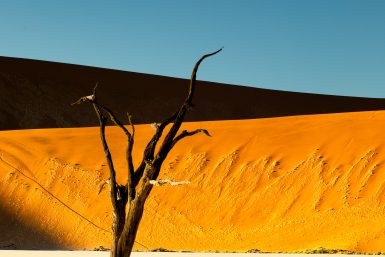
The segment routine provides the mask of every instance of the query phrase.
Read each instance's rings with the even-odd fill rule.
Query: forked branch
[[[139,182],[142,177],[143,176],[146,163],[151,162],[154,160],[154,155],[156,146],[163,133],[163,132],[167,125],[174,121],[177,116],[178,112],[176,112],[166,120],[159,125],[156,126],[155,134],[153,136],[147,145],[144,151],[142,161],[138,167],[135,172],[133,185],[134,183],[135,187]]]
[[[158,153],[157,158],[159,162],[163,162],[167,155],[170,150],[171,150],[172,142],[178,131],[181,125],[188,110],[193,107],[192,100],[194,93],[196,85],[196,76],[199,66],[203,60],[220,52],[224,48],[222,48],[212,53],[208,54],[201,57],[197,62],[194,67],[191,78],[190,82],[190,86],[188,96],[183,104],[180,108],[172,126],[170,130],[166,136]]]
[[[100,123],[100,132],[102,143],[104,149],[110,172],[111,184],[111,189],[113,193],[114,198],[117,199],[118,197],[118,193],[116,190],[117,185],[116,182],[116,177],[111,155],[105,137],[105,127],[107,123],[107,117],[102,113],[105,112],[109,116],[111,121],[121,129],[125,134],[127,138],[126,158],[127,162],[128,170],[127,189],[131,192],[135,191],[132,183],[134,174],[134,169],[132,155],[133,148],[134,142],[134,138],[135,128],[131,120],[131,117],[128,113],[129,122],[132,128],[132,135],[128,130],[123,124],[110,109],[98,103],[96,95],[96,91],[98,84],[96,84],[93,90],[93,94],[91,95],[82,97],[77,101],[70,105],[80,104],[84,102],[88,102],[92,103]]]
[[[175,137],[172,143],[172,144],[171,148],[175,146],[177,142],[178,142],[182,139],[186,137],[192,136],[199,133],[202,133],[210,137],[212,137],[206,129],[196,129],[198,130],[190,131],[183,130],[182,133]]]
[[[106,158],[110,173],[110,192],[112,204],[114,209],[118,208],[117,207],[118,197],[116,177],[116,174],[114,166],[109,148],[106,140],[105,133],[105,128],[108,120],[101,112],[98,106],[94,104],[93,105],[96,113],[99,120],[100,126],[100,135],[102,144]],[[95,96],[93,100],[96,98]]]
[[[160,167],[165,159],[172,148],[181,138],[174,142],[175,137],[183,121],[188,110],[190,110],[193,106],[192,101],[196,85],[196,76],[199,66],[203,60],[220,52],[224,48],[222,48],[212,53],[208,54],[201,57],[195,65],[192,74],[190,82],[189,92],[187,97],[184,102],[181,106],[179,110],[173,115],[173,124],[162,143],[158,152],[154,160],[154,166]],[[156,180],[159,174],[160,169],[154,169],[154,173],[150,175],[152,180]],[[189,135],[190,134],[183,134],[182,138]],[[195,134],[199,132],[195,132]]]
[[[188,95],[184,102],[179,109],[171,116],[157,127],[154,135],[145,148],[142,161],[138,168],[136,169],[134,177],[134,185],[137,185],[143,176],[146,163],[155,162],[160,166],[173,146],[173,141],[181,125],[188,110],[193,107],[192,101],[195,90],[196,82],[196,76],[199,66],[203,60],[220,52],[224,48],[222,48],[212,53],[208,54],[201,57],[196,63],[193,70],[191,77]],[[166,126],[173,122],[174,123],[164,140],[156,157],[154,156],[156,147],[161,137]],[[158,171],[154,173],[154,179],[156,179]],[[157,159],[154,161],[155,157]]]
[[[111,189],[111,200],[113,209],[112,222],[112,231],[113,237],[111,251],[111,256],[116,257],[129,257],[134,243],[139,224],[143,214],[145,202],[154,186],[160,186],[166,184],[173,186],[180,185],[189,184],[189,181],[173,181],[169,178],[157,180],[163,162],[173,147],[182,139],[200,133],[210,136],[209,132],[204,129],[198,129],[191,131],[184,130],[178,135],[179,130],[187,112],[193,107],[192,101],[194,94],[196,83],[196,77],[199,66],[203,60],[220,52],[222,48],[212,53],[207,54],[200,58],[194,67],[191,77],[188,94],[184,101],[177,111],[160,124],[154,124],[155,133],[145,148],[142,161],[138,168],[134,170],[132,155],[134,143],[135,129],[129,114],[127,114],[129,123],[132,129],[132,132],[120,121],[110,109],[102,105],[97,101],[96,92],[97,84],[95,87],[92,95],[81,97],[75,104],[80,104],[84,102],[90,102],[94,108],[100,124],[100,136],[110,172],[110,178],[100,186],[99,193],[103,190],[103,186],[109,182]],[[128,167],[128,177],[126,185],[121,185],[116,182],[116,174],[111,154],[106,140],[105,131],[108,119],[109,119],[125,133],[128,142],[126,152],[126,156]],[[161,138],[165,128],[172,123],[172,125],[159,148],[157,146]],[[156,149],[160,150],[155,154]],[[141,186],[138,189],[139,182]]]

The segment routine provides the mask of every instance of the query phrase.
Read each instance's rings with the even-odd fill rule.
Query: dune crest
[[[112,109],[121,120],[125,121],[127,111],[134,116],[134,122],[142,124],[162,121],[175,111],[187,95],[189,80],[146,74],[77,65],[0,56],[0,91],[3,96],[0,103],[0,130],[32,129],[41,128],[64,128],[98,126],[98,122],[93,113],[87,106],[80,106],[75,109],[69,105],[81,96],[89,95],[96,82],[100,83],[98,90],[101,102]],[[186,121],[232,120],[277,117],[298,115],[383,110],[384,99],[338,96],[290,92],[202,81],[198,81],[194,98],[195,106],[186,117]],[[191,69],[187,68],[186,75],[190,75]]]
[[[244,252],[251,249],[259,249],[263,251],[295,251],[320,247],[365,252],[385,251],[385,163],[385,111],[301,116],[235,121],[187,122],[182,129],[206,128],[213,134],[211,138],[201,135],[186,139],[173,149],[163,167],[160,178],[169,178],[175,181],[190,181],[191,184],[173,187],[168,186],[156,187],[151,194],[147,203],[135,246],[139,250],[162,248],[173,250],[208,251],[235,251]],[[88,128],[0,131],[0,205],[25,223],[47,234],[62,249],[92,249],[101,245],[108,247],[110,239],[110,208],[108,186],[100,187],[109,176],[99,139],[97,127]],[[126,170],[124,156],[125,137],[116,127],[108,127],[107,133],[120,181],[124,181]],[[154,131],[149,125],[139,125],[133,158],[138,166],[143,147]],[[21,232],[17,238],[9,238],[5,235],[0,235],[0,242],[11,242],[22,250],[24,236]],[[0,227],[6,225],[0,221]]]

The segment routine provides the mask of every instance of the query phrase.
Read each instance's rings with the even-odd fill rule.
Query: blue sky
[[[0,4],[0,55],[63,62],[184,78],[189,78],[194,63],[201,55],[224,46],[224,51],[202,64],[197,79],[281,90],[374,97],[385,97],[385,0],[222,0],[128,1],[68,0],[64,1],[46,0],[23,1],[15,0],[2,0]]]

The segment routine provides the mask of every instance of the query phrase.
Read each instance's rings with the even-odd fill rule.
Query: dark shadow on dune
[[[134,123],[146,123],[159,122],[170,115],[184,99],[188,88],[189,80],[143,74],[75,65],[15,58],[0,57],[0,130],[63,127],[97,126],[97,121],[88,105],[72,107],[69,105],[82,96],[90,94],[96,82],[99,82],[99,91],[100,101],[120,115],[121,120],[126,120],[125,115],[127,111],[134,116]],[[198,81],[194,103],[196,106],[185,119],[189,121],[222,120],[250,119],[299,115],[379,110],[385,109],[385,100],[381,99],[335,96],[299,93],[270,90]],[[192,72],[186,69],[186,74]]]
[[[69,250],[55,242],[55,240],[48,234],[43,231],[43,229],[27,223],[29,222],[22,219],[16,215],[12,214],[4,205],[4,204],[0,202],[0,250]]]

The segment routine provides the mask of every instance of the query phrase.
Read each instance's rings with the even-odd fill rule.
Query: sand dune
[[[185,129],[206,128],[213,134],[211,138],[199,134],[182,142],[171,152],[159,177],[192,181],[189,185],[174,187],[166,186],[154,188],[147,202],[135,249],[146,250],[160,247],[172,250],[207,251],[233,251],[244,252],[251,249],[259,249],[263,251],[296,251],[320,247],[344,249],[365,252],[384,251],[385,231],[385,111],[316,115],[235,121],[190,122],[184,125]],[[0,207],[9,213],[24,226],[35,229],[35,238],[47,237],[47,248],[64,249],[92,249],[101,245],[109,247],[110,208],[107,186],[98,194],[99,187],[109,175],[100,145],[97,127],[68,129],[43,129],[0,132]],[[116,127],[108,127],[111,148],[121,182],[125,176],[124,147],[124,136]],[[138,125],[134,157],[138,164],[145,143],[154,131],[149,125]],[[15,237],[2,233],[0,240],[18,249],[40,247],[37,243],[26,245],[25,239],[32,236],[21,231]],[[12,229],[12,224],[0,216],[0,228]]]
[[[70,104],[82,96],[90,94],[96,82],[99,82],[99,95],[101,102],[108,106],[124,119],[127,111],[134,116],[134,123],[141,124],[146,123],[159,122],[173,113],[186,96],[189,84],[187,80],[167,77],[67,64],[16,58],[0,57],[0,130],[97,126],[97,120],[89,106],[81,106],[71,107]],[[383,99],[360,98],[299,93],[238,86],[199,81],[197,85],[194,103],[196,107],[187,115],[186,120],[193,121],[225,120],[248,119],[313,114],[378,110],[384,109],[385,103]],[[186,67],[186,77],[190,74],[192,67]]]

